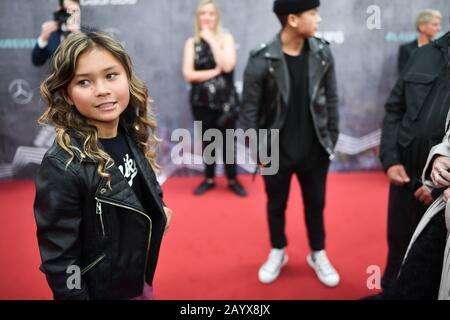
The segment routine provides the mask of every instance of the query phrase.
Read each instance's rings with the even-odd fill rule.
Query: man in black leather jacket
[[[441,142],[445,132],[445,122],[450,105],[449,50],[450,32],[441,38],[416,50],[401,75],[385,105],[386,113],[383,124],[381,141],[380,158],[383,166],[391,182],[389,194],[388,217],[388,245],[389,249],[386,267],[382,281],[382,288],[388,292],[395,282],[406,250],[414,231],[422,216],[433,199],[428,189],[422,185],[421,175],[431,147]]]
[[[312,252],[307,258],[309,264],[316,272],[320,280],[328,286],[337,286],[340,277],[329,262],[325,253],[325,235],[323,217],[327,173],[330,161],[334,156],[334,149],[338,136],[338,100],[333,56],[326,41],[313,37],[321,19],[316,8],[321,4],[318,0],[275,0],[274,9],[282,25],[282,31],[269,43],[251,52],[245,72],[242,109],[240,115],[240,126],[245,129],[280,129],[280,170],[274,175],[265,175],[264,179],[268,202],[268,219],[272,249],[269,258],[259,271],[259,280],[264,283],[270,283],[278,277],[282,267],[288,261],[284,248],[288,245],[285,233],[285,211],[288,198],[291,176],[295,173],[299,180],[302,190],[309,241]],[[273,155],[277,150],[271,150]]]

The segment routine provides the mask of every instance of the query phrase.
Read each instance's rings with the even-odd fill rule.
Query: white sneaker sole
[[[288,260],[288,256],[286,253],[284,256],[284,259],[280,268],[273,278],[274,279],[267,280],[261,279],[261,278],[258,273],[258,278],[261,283],[265,284],[269,284],[274,282],[279,276],[283,267],[287,264]]]
[[[322,283],[326,286],[331,288],[335,287],[339,284],[340,280],[340,279],[335,283],[330,283],[325,280],[316,269],[315,266],[315,265],[310,255],[308,255],[307,258],[307,262],[310,267],[314,270],[317,276],[321,283]]]

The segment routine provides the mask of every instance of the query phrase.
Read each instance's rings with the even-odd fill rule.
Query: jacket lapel
[[[115,203],[129,207],[145,213],[146,212],[143,206],[140,202],[125,178],[123,176],[116,165],[114,165],[107,169],[107,173],[111,174],[111,190],[107,186],[107,178],[102,178],[97,188],[95,196],[101,199],[111,201]]]
[[[146,211],[142,203],[140,202],[125,178],[119,170],[117,166],[115,164],[106,170],[111,176],[111,189],[107,187],[107,178],[101,178],[94,196],[104,200],[110,200],[121,205],[127,206],[142,212],[145,213]],[[156,193],[154,185],[152,184],[153,178],[151,175],[148,162],[144,155],[138,148],[135,142],[131,138],[123,121],[120,121],[120,125],[124,130],[127,141],[138,168],[139,173],[143,178],[145,185],[156,202],[161,211],[164,212],[159,196]],[[76,157],[81,161],[97,164],[95,160],[81,156],[78,152],[74,152]],[[82,146],[72,133],[71,136],[71,143],[82,151]],[[102,147],[100,141],[99,142],[100,147]]]
[[[151,172],[152,169],[146,158],[142,152],[128,134],[126,134],[126,137],[137,166],[139,171],[145,182],[146,187],[150,192],[155,201],[162,212],[164,212],[159,195],[156,194],[155,185],[151,182],[157,177],[152,177]]]
[[[270,44],[265,56],[269,63],[269,68],[273,67],[273,73],[280,91],[284,103],[287,107],[289,101],[290,91],[290,86],[289,73],[282,49],[280,34],[277,35]],[[309,93],[311,98],[314,93],[315,84],[319,83],[324,72],[328,67],[329,64],[326,59],[323,53],[324,44],[320,43],[317,39],[311,37],[307,39],[309,47],[308,65],[309,77]]]
[[[268,50],[265,54],[265,58],[267,59],[269,64],[269,68],[274,68],[268,71],[273,72],[273,73],[285,106],[288,105],[290,93],[290,87],[289,72],[287,66],[282,49],[281,44],[280,34],[278,34],[273,40],[269,46]]]
[[[324,70],[328,68],[328,63],[325,58],[321,52],[323,49],[323,44],[320,43],[312,37],[308,39],[309,49],[308,63],[309,79],[309,94],[312,98],[314,94],[315,84],[319,83],[323,74]]]

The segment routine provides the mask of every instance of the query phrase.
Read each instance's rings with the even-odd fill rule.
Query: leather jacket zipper
[[[320,81],[328,69],[329,68],[325,68],[319,78],[319,80],[316,84],[314,88],[312,98],[311,96],[310,108],[311,114],[313,118],[313,122],[315,131],[319,141],[325,149],[326,151],[329,155],[329,160],[333,160],[335,158],[335,154],[333,150],[329,147],[325,146],[325,144],[322,139],[322,138],[319,133],[317,127],[315,115],[313,108],[314,101],[317,94],[318,86],[319,88]]]
[[[81,271],[81,275],[83,275],[91,269],[106,257],[106,254],[103,254],[93,262],[86,267]]]
[[[105,231],[103,219],[102,214],[102,209],[101,204],[97,199],[96,208],[96,214],[99,216],[102,229],[102,234],[104,238],[105,236]]]
[[[148,216],[144,213],[141,211],[128,206],[112,202],[95,197],[96,201],[99,203],[104,203],[119,207],[133,211],[138,213],[142,215],[148,219],[150,228],[148,239],[147,249],[145,259],[145,263],[143,277],[143,282],[145,286],[145,277],[147,266],[148,255],[150,247],[152,230],[152,222],[149,216]]]

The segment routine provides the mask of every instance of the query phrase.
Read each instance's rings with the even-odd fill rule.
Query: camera
[[[63,8],[53,13],[54,19],[59,25],[60,26],[65,23],[66,23],[68,19],[71,15],[72,14],[68,13],[66,9]]]

